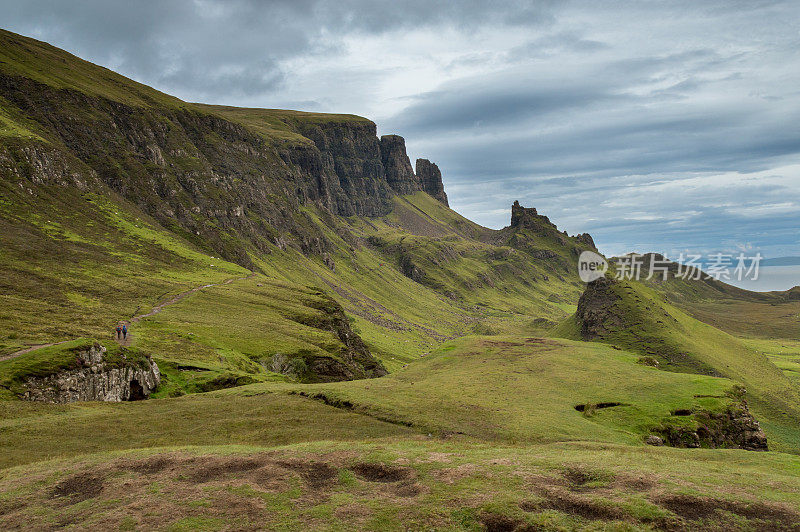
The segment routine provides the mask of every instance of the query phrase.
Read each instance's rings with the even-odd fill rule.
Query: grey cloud
[[[360,0],[329,2],[318,0],[193,0],[121,2],[90,0],[79,3],[44,0],[1,0],[0,7],[4,15],[3,27],[43,39],[165,91],[190,99],[207,101],[239,95],[272,94],[286,75],[279,63],[283,60],[304,55],[323,55],[337,52],[336,39],[349,34],[373,34],[404,29],[446,25],[467,29],[489,23],[539,24],[550,20],[545,3],[534,6],[527,2],[506,2],[500,7],[477,1],[456,3],[443,1],[415,0],[407,2]]]

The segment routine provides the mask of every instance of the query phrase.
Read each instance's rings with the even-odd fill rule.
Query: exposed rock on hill
[[[622,322],[619,312],[613,305],[621,298],[613,289],[614,280],[602,277],[587,284],[586,288],[579,300],[576,313],[577,320],[580,325],[580,332],[583,339],[588,340],[603,338],[606,333],[620,326]]]
[[[394,192],[386,180],[379,141],[377,137],[375,124],[367,120],[355,121],[326,121],[318,124],[304,124],[299,127],[300,132],[314,142],[313,146],[302,144],[289,148],[279,148],[283,158],[298,166],[297,179],[302,180],[302,174],[309,174],[317,184],[317,188],[304,191],[302,201],[318,201],[334,214],[349,215],[377,216],[385,214],[391,209],[389,199]]]
[[[589,249],[597,251],[592,237],[587,233],[580,234],[570,238],[565,231],[560,231],[556,225],[552,223],[548,217],[543,215],[539,215],[536,208],[524,207],[520,205],[519,201],[515,201],[511,209],[511,224],[508,229],[511,233],[529,232],[533,235],[548,238],[562,246],[571,246],[577,250],[575,244],[584,249]]]
[[[333,332],[341,343],[338,351],[328,356],[315,356],[310,354],[304,357],[302,364],[279,354],[272,357],[271,370],[307,380],[327,382],[379,377],[388,373],[379,360],[374,357],[360,336],[353,331],[346,315],[340,304],[322,292],[317,292],[318,299],[304,301],[307,305],[322,312],[322,316],[308,317],[299,317],[295,320],[305,325],[319,329]]]
[[[53,403],[67,403],[79,401],[98,401],[115,402],[146,399],[160,382],[160,372],[156,363],[148,358],[138,358],[118,364],[111,364],[105,358],[106,348],[96,344],[87,350],[76,353],[76,369],[67,370],[45,377],[28,379],[25,384],[25,391],[22,398],[26,400]]]
[[[426,159],[416,159],[416,173],[421,183],[423,190],[430,195],[444,204],[449,206],[448,199],[444,189],[440,170],[436,164]]]
[[[414,173],[410,161],[406,152],[405,141],[402,137],[395,135],[383,135],[380,140],[380,148],[382,161],[385,172],[387,182],[392,189],[399,194],[409,194],[423,189],[419,179]]]
[[[593,240],[593,239],[589,233],[582,233],[575,236],[576,240],[586,245],[595,250],[597,249]]]
[[[383,216],[391,211],[391,195],[431,190],[440,200],[444,194],[439,175],[427,173],[425,187],[414,173],[401,136],[389,135],[377,139],[375,123],[359,117],[336,115],[322,119],[297,113],[298,118],[284,125],[288,139],[266,137],[229,114],[230,108],[185,104],[175,107],[131,105],[71,89],[56,88],[33,79],[3,73],[0,68],[0,95],[19,115],[27,117],[41,138],[24,142],[24,150],[0,154],[0,166],[11,168],[21,179],[46,180],[62,186],[79,183],[85,187],[101,181],[157,219],[201,247],[252,269],[248,248],[268,253],[272,247],[293,247],[306,254],[322,254],[332,249],[324,234],[300,212],[299,206],[313,202],[335,215]],[[30,168],[22,176],[17,168]]]
[[[519,201],[515,201],[512,206],[511,211],[511,228],[518,228],[537,229],[542,225],[552,225],[548,218],[546,216],[538,215],[536,208],[531,207],[527,208],[520,205]]]
[[[734,448],[758,451],[768,451],[767,438],[758,421],[752,416],[745,401],[731,405],[723,412],[713,412],[702,410],[694,414],[695,426],[666,425],[656,430],[663,438],[667,444],[677,447],[697,448],[701,447],[718,448]]]

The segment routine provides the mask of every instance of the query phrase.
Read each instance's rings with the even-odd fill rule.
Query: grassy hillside
[[[734,386],[730,380],[703,376],[668,373],[637,364],[637,355],[600,345],[549,339],[499,336],[495,337],[467,337],[447,344],[405,369],[378,380],[298,387],[278,384],[255,385],[233,390],[229,393],[247,395],[278,391],[300,393],[320,400],[436,434],[461,434],[487,440],[500,440],[520,443],[585,440],[640,444],[653,429],[666,422],[692,422],[670,413],[683,410],[722,410],[735,399],[725,394]],[[595,408],[605,404],[615,404],[607,408]]]
[[[322,124],[355,124],[374,125],[371,121],[365,118],[354,115],[325,113],[316,113],[276,109],[246,108],[216,105],[200,104],[191,104],[193,108],[218,115],[226,119],[244,126],[251,130],[256,132],[274,144],[282,144],[286,143],[311,145],[312,141],[302,134],[302,130]]]
[[[357,116],[188,104],[37,41],[0,30],[0,434],[0,528],[205,529],[261,528],[534,530],[609,529],[792,529],[800,519],[800,461],[800,403],[796,301],[791,294],[757,295],[712,282],[614,283],[586,288],[577,278],[577,256],[594,247],[588,234],[570,237],[533,209],[513,205],[510,227],[497,231],[473,223],[389,171],[404,166],[382,151],[373,122]],[[75,351],[97,341],[108,348],[108,358],[150,356],[159,364],[163,381],[148,401],[51,405],[18,400],[27,378],[56,374],[75,362]],[[771,452],[745,452],[736,437],[755,426],[746,404],[766,431]],[[695,448],[652,447],[656,435],[677,446],[692,443],[669,438],[699,432]],[[130,324],[130,340],[120,347],[110,335],[120,321]]]
[[[782,292],[754,292],[741,289],[709,276],[704,273],[699,273],[699,279],[694,278],[697,272],[693,270],[688,279],[678,277],[678,263],[670,263],[666,279],[661,271],[654,272],[653,278],[642,281],[648,286],[667,297],[671,303],[701,321],[736,336],[767,339],[774,338],[798,339],[800,334],[800,300],[797,296],[798,288]],[[642,256],[643,279],[650,274],[650,262],[652,257],[656,260],[664,260],[659,254],[646,254]],[[761,275],[769,274],[761,270]]]
[[[217,392],[123,404],[46,405],[0,402],[0,439],[7,450],[3,465],[18,465],[0,472],[0,521],[4,527],[65,525],[113,527],[206,528],[269,526],[288,529],[352,527],[383,530],[411,527],[474,529],[530,524],[548,529],[603,527],[636,529],[697,527],[789,529],[799,514],[800,461],[788,454],[716,449],[675,449],[643,446],[641,440],[655,424],[694,422],[676,410],[718,409],[735,399],[727,394],[733,383],[723,378],[660,371],[637,363],[637,355],[598,344],[522,337],[472,337],[453,342],[386,378],[330,384],[258,384]],[[621,402],[617,407],[598,407],[606,402]]]
[[[782,449],[796,449],[800,438],[795,420],[800,419],[800,389],[762,352],[755,349],[746,342],[694,319],[668,302],[666,296],[640,283],[633,281],[602,280],[592,284],[582,298],[575,316],[562,324],[555,334],[570,338],[595,339],[654,358],[664,370],[724,376],[744,385],[752,407]]]
[[[0,72],[32,79],[59,89],[67,88],[125,103],[145,106],[154,104],[176,106],[183,105],[182,101],[145,85],[137,83],[115,72],[83,60],[63,50],[33,39],[0,29]]]

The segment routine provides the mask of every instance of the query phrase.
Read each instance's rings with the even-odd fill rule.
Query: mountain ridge
[[[0,32],[0,159],[0,445],[0,524],[9,529],[60,526],[163,529],[366,529],[569,530],[585,528],[642,529],[793,529],[800,515],[800,374],[797,293],[754,294],[706,278],[582,283],[577,276],[579,256],[598,249],[588,233],[570,236],[537,210],[514,201],[506,228],[487,229],[450,209],[438,166],[422,158],[412,167],[401,136],[376,134],[375,124],[363,117],[185,103],[32,39]],[[161,379],[145,390],[130,369],[145,364]],[[99,364],[86,365],[86,349],[107,350]],[[119,342],[113,333],[117,324],[129,324],[128,336]],[[123,368],[113,382],[103,374]]]

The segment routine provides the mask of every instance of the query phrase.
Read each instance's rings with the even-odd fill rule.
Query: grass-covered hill
[[[500,231],[481,227],[448,208],[435,172],[416,175],[399,136],[376,137],[374,122],[355,116],[186,103],[35,40],[0,30],[0,449],[0,529],[75,527],[79,529],[460,529],[473,530],[668,529],[792,529],[800,519],[799,340],[796,333],[797,298],[790,294],[758,295],[706,280],[584,285],[577,279],[577,257],[595,246],[589,235],[568,236],[533,208],[511,205],[510,225]],[[161,383],[145,402],[47,404],[20,400],[31,378],[57,378],[76,364],[76,352],[98,342],[105,345],[110,368],[152,358],[160,369]],[[118,322],[130,326],[130,336],[118,346],[111,335]]]
[[[768,356],[744,339],[736,337],[693,318],[669,302],[668,296],[634,280],[622,281],[607,277],[590,283],[579,301],[575,315],[561,324],[555,333],[570,338],[601,341],[641,355],[640,363],[651,365],[669,371],[725,377],[733,380],[743,386],[751,407],[773,435],[776,444],[792,448],[800,438],[796,422],[800,414],[800,389]]]
[[[591,241],[564,236],[546,218],[520,212],[511,227],[499,232],[476,226],[427,194],[411,168],[400,137],[376,138],[374,123],[356,116],[196,105],[174,99],[41,42],[0,31],[0,94],[4,119],[0,155],[3,290],[0,299],[0,358],[30,345],[108,336],[117,320],[129,320],[185,291],[210,284],[204,291],[136,324],[132,342],[166,364],[164,393],[182,393],[275,378],[276,371],[305,381],[371,375],[347,362],[360,350],[345,338],[357,339],[389,369],[402,365],[447,338],[566,316],[581,291],[571,267],[580,251],[592,247]]]
[[[691,267],[680,269],[678,263],[667,260],[660,254],[649,253],[636,256],[641,268],[641,278],[644,283],[667,297],[670,302],[701,321],[735,335],[744,335],[764,338],[779,337],[798,340],[800,336],[800,287],[778,292],[753,292],[739,288],[725,282],[721,274],[719,279]],[[738,262],[734,257],[732,269],[727,275],[733,275]],[[768,275],[768,271],[760,268],[759,275]],[[748,262],[744,265],[749,268],[752,264]]]
[[[409,528],[473,530],[653,529],[792,530],[800,514],[800,459],[790,454],[729,449],[652,447],[642,444],[644,436],[697,427],[699,412],[723,412],[736,400],[733,381],[716,377],[668,372],[637,364],[638,355],[599,344],[518,336],[465,338],[449,343],[389,377],[329,384],[263,383],[182,397],[116,404],[51,405],[0,402],[0,442],[5,450],[0,475],[0,521],[5,528],[74,526],[78,528],[237,529],[335,529],[400,530]]]

